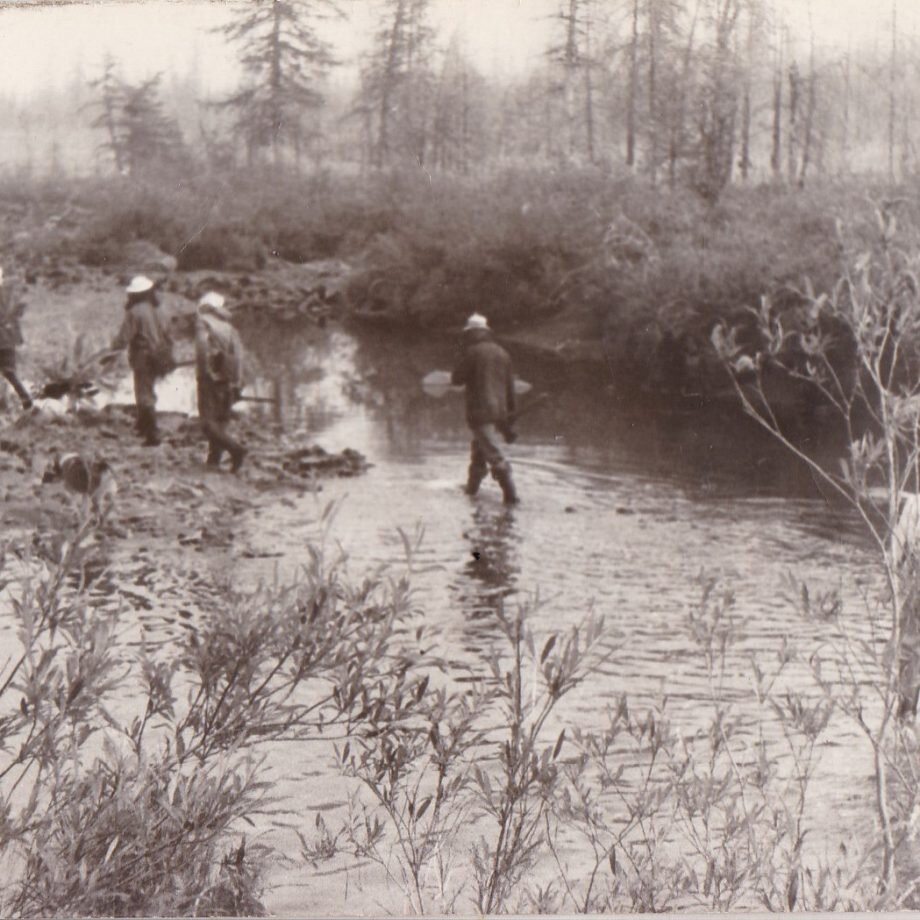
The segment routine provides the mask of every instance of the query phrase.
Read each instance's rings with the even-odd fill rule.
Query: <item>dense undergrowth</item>
[[[865,188],[828,185],[807,190],[766,187],[733,189],[713,208],[691,193],[657,191],[640,182],[587,170],[560,173],[516,170],[482,179],[406,172],[359,177],[322,173],[308,177],[263,172],[190,174],[33,181],[8,180],[0,186],[7,236],[54,217],[44,237],[34,233],[28,244],[68,251],[88,261],[116,258],[125,242],[145,238],[179,259],[179,268],[254,269],[269,253],[290,260],[357,256],[402,296],[390,304],[381,284],[358,300],[381,300],[423,322],[462,317],[472,301],[480,304],[504,324],[576,305],[625,317],[643,308],[673,319],[676,308],[722,310],[776,285],[833,270],[833,220],[858,212]],[[67,234],[49,232],[69,215],[72,226]]]
[[[358,176],[327,171],[304,175],[275,171],[157,173],[138,177],[29,180],[7,178],[0,186],[3,235],[24,258],[71,259],[90,265],[120,265],[126,243],[146,239],[177,259],[179,269],[259,270],[272,257],[298,262],[335,257],[354,265],[349,292],[352,308],[397,324],[436,330],[454,327],[473,309],[487,313],[501,333],[547,329],[548,346],[569,339],[591,342],[625,380],[640,380],[646,388],[672,390],[707,382],[717,367],[707,340],[717,319],[737,316],[767,293],[779,310],[797,310],[806,300],[797,293],[807,275],[820,290],[836,277],[840,267],[835,224],[871,214],[870,199],[896,195],[906,211],[918,210],[910,189],[879,191],[860,181],[820,183],[805,189],[768,186],[731,187],[714,206],[688,190],[655,190],[637,179],[586,169],[561,172],[515,169],[479,178],[406,171]]]

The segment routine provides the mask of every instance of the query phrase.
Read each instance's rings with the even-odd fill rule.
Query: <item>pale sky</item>
[[[124,75],[132,79],[162,70],[182,76],[197,65],[205,92],[223,93],[237,81],[235,51],[210,29],[227,19],[230,4],[221,0],[101,0],[94,2],[44,3],[39,0],[0,0],[0,92],[26,99],[36,89],[65,87],[79,70],[89,79],[97,75],[107,50],[121,62]],[[487,73],[521,73],[542,54],[551,25],[548,18],[560,0],[434,0],[433,19],[445,43],[455,31],[476,64]],[[884,48],[890,26],[891,0],[773,0],[773,5],[783,10],[796,32],[804,38],[807,33],[808,6],[820,46],[855,46],[874,39]],[[373,0],[339,0],[350,13],[349,23],[330,24],[328,36],[335,41],[337,53],[353,66],[375,20]],[[920,16],[920,0],[899,0],[899,33],[915,34]]]
[[[125,76],[131,79],[162,70],[183,75],[196,63],[206,90],[225,91],[238,77],[235,52],[213,28],[227,21],[231,4],[217,0],[107,0],[54,4],[0,2],[0,91],[26,98],[34,89],[67,85],[79,67],[88,78],[96,76],[107,51],[120,61]],[[455,31],[479,66],[489,72],[512,72],[525,70],[533,56],[541,54],[549,25],[545,15],[557,0],[435,0],[433,20],[445,42]],[[349,13],[347,21],[328,23],[322,27],[346,65],[354,65],[375,23],[375,6],[368,0],[342,0],[341,5]]]

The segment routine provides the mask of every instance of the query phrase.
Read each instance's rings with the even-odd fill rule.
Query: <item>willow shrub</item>
[[[94,609],[83,590],[81,573],[96,524],[87,519],[36,558],[17,550],[3,554],[3,588],[18,629],[18,648],[6,662],[0,680],[0,848],[3,861],[0,903],[2,916],[101,915],[252,915],[261,913],[260,891],[266,847],[246,836],[256,816],[272,803],[271,791],[261,777],[259,747],[272,740],[304,738],[328,730],[354,713],[357,698],[372,707],[387,705],[411,659],[395,640],[413,611],[406,579],[377,577],[353,586],[344,579],[341,558],[329,559],[312,547],[301,574],[292,584],[242,593],[224,592],[222,609],[190,631],[181,649],[139,650],[124,637],[124,614]]]
[[[910,906],[918,878],[906,858],[897,887],[886,880],[885,831],[867,826],[863,839],[853,840],[852,828],[828,823],[821,782],[822,758],[845,721],[875,711],[878,695],[865,678],[881,673],[885,646],[869,641],[845,614],[835,591],[805,591],[791,579],[784,589],[826,639],[810,644],[783,640],[774,655],[751,661],[744,653],[744,629],[731,588],[705,575],[680,629],[704,689],[693,700],[598,698],[597,673],[611,673],[628,648],[611,647],[600,622],[593,619],[540,637],[532,632],[528,609],[496,613],[500,637],[480,668],[450,683],[422,671],[406,676],[403,692],[372,712],[336,757],[345,774],[358,782],[348,815],[340,828],[318,822],[315,836],[302,836],[304,861],[328,878],[320,863],[336,856],[339,866],[377,864],[395,901],[415,913],[585,913],[691,911],[880,909]],[[910,756],[891,763],[891,800],[902,811],[894,833],[906,855],[920,783]],[[564,698],[579,691],[593,695],[577,716],[565,713]],[[750,693],[737,693],[739,667],[750,672]],[[916,743],[901,733],[901,753],[916,754]],[[870,627],[879,628],[878,611],[870,612]]]
[[[731,378],[744,411],[808,468],[825,493],[848,505],[876,555],[881,586],[874,596],[866,631],[832,656],[830,667],[816,668],[816,682],[858,731],[873,764],[874,810],[878,825],[877,903],[893,908],[911,904],[918,884],[913,839],[920,785],[916,762],[916,719],[920,689],[920,611],[918,604],[918,495],[920,491],[920,341],[920,238],[909,201],[885,200],[868,220],[841,222],[836,231],[841,255],[839,274],[829,286],[806,281],[800,288],[801,310],[785,311],[767,294],[747,307],[745,324],[720,323],[713,331],[713,344]],[[793,437],[776,412],[766,380],[780,374],[797,381],[824,405],[843,434],[844,448],[834,464],[810,453],[807,444]],[[839,623],[839,610],[832,603],[827,619]],[[855,674],[868,676],[861,687]]]

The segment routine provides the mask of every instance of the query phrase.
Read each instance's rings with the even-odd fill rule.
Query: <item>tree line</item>
[[[475,173],[505,164],[589,165],[633,171],[655,186],[691,186],[713,201],[729,183],[764,179],[800,185],[819,174],[872,170],[893,179],[912,173],[916,164],[914,94],[918,56],[911,40],[898,32],[898,0],[882,0],[883,41],[828,47],[813,24],[793,26],[771,0],[559,0],[550,16],[549,41],[525,76],[486,76],[458,37],[441,35],[432,22],[432,0],[371,0],[377,24],[358,63],[356,84],[346,90],[331,77],[341,65],[354,66],[324,36],[324,21],[350,14],[334,0],[251,0],[238,6],[221,32],[238,56],[241,78],[234,92],[208,99],[173,78],[172,99],[161,74],[131,84],[120,77],[117,63],[109,57],[89,85],[92,93],[79,112],[98,138],[97,167],[127,172],[194,152],[215,164],[271,162],[307,168],[318,163],[348,163],[366,171],[411,164],[429,170]]]

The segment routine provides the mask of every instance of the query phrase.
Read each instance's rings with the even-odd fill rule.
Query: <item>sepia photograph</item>
[[[909,0],[5,0],[0,18],[0,917],[336,917],[920,911],[920,59],[920,3]]]

